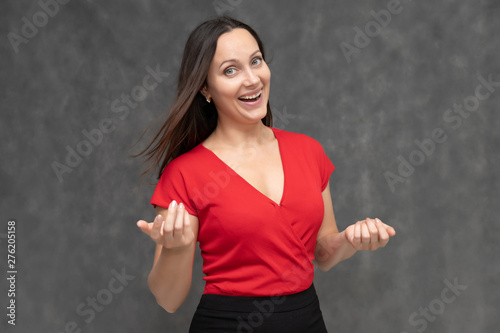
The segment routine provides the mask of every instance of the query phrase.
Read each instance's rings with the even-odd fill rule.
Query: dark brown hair
[[[159,179],[166,165],[175,158],[193,148],[207,138],[216,128],[218,116],[214,103],[208,103],[199,90],[206,84],[209,67],[215,53],[219,36],[236,28],[246,29],[255,39],[265,61],[265,56],[263,44],[256,32],[248,25],[227,16],[222,16],[217,18],[203,22],[194,29],[187,40],[184,50],[181,66],[179,71],[177,87],[177,96],[169,112],[168,117],[154,138],[144,150],[132,157],[143,155],[147,156],[146,162],[151,161],[148,169],[141,174],[146,174],[154,167],[159,168],[157,178]],[[272,126],[272,115],[269,100],[267,106],[267,114],[261,121],[267,126]]]

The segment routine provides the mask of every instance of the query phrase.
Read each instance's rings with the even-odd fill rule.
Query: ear
[[[201,89],[200,88],[200,93],[206,98],[210,97],[208,91],[208,89],[205,83]]]

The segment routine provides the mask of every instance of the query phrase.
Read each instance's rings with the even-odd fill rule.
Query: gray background
[[[15,51],[6,35],[10,32],[22,35],[23,16],[31,20],[42,9],[37,1],[1,1],[1,38],[1,229],[2,277],[5,273],[7,220],[17,221],[17,326],[8,326],[2,309],[2,327],[12,332],[63,332],[73,321],[82,332],[186,332],[204,287],[201,257],[197,249],[191,293],[176,314],[169,314],[157,305],[146,284],[155,244],[135,226],[138,219],[152,220],[155,212],[150,203],[155,177],[141,179],[142,159],[128,157],[143,148],[152,132],[131,149],[147,126],[163,115],[173,100],[177,73],[187,35],[198,24],[221,13],[215,4],[226,3],[225,12],[253,26],[266,44],[272,74],[271,103],[275,116],[275,127],[312,136],[322,144],[336,168],[330,180],[335,213],[340,230],[368,216],[380,218],[398,231],[385,249],[361,252],[325,273],[317,270],[314,281],[329,332],[498,332],[499,267],[493,253],[499,253],[498,197],[500,86],[454,129],[444,119],[445,111],[474,94],[480,75],[500,82],[499,39],[494,35],[500,28],[500,10],[497,1],[401,1],[402,10],[347,61],[339,45],[344,42],[354,46],[355,30],[374,20],[370,12],[386,9],[389,1],[204,1],[116,1],[73,0],[66,4]],[[435,128],[442,128],[447,138],[407,177],[391,189],[383,173],[398,173],[398,155],[407,160],[419,149],[414,140],[430,139]],[[113,127],[82,161],[59,179],[52,166],[55,161],[64,164],[68,146],[74,149],[86,139],[82,131],[97,128],[103,119],[111,119]],[[170,74],[127,114],[112,112],[112,102],[142,83],[148,65]],[[92,319],[75,311],[90,297],[112,295],[112,299]],[[467,286],[449,305],[440,301],[445,279]],[[115,270],[130,275],[126,286],[115,295],[106,290]],[[410,315],[431,305],[439,313],[424,324],[410,324]],[[2,308],[7,307],[7,281],[0,282]]]

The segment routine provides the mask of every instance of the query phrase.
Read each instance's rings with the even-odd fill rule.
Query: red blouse
[[[313,262],[317,236],[324,214],[322,192],[326,187],[334,167],[318,141],[304,134],[290,132],[271,127],[278,141],[284,175],[284,190],[279,204],[267,197],[240,176],[214,153],[200,143],[191,150],[177,157],[166,166],[151,198],[151,204],[167,208],[173,199],[185,206],[188,213],[199,218],[199,231],[198,240],[201,251],[205,284],[204,293],[238,296],[272,296],[292,294],[305,290],[313,283],[314,271]]]

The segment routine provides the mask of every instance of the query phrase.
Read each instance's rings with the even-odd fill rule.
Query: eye
[[[252,64],[257,65],[258,65],[263,61],[262,57],[257,57],[253,59]]]
[[[229,68],[225,70],[224,73],[226,75],[233,75],[235,72],[235,68]]]

